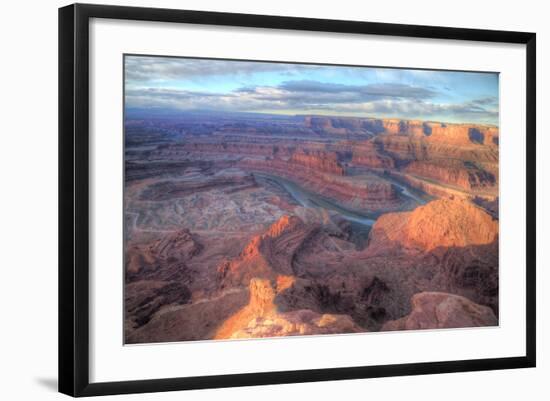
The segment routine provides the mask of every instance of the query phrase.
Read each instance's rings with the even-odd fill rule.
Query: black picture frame
[[[535,166],[536,126],[536,37],[534,33],[424,26],[258,15],[98,5],[74,4],[59,9],[59,343],[59,391],[72,396],[88,396],[258,385],[351,379],[534,367],[536,363],[536,327],[535,298],[536,262],[535,258],[536,232]],[[91,18],[98,18],[279,29],[426,38],[524,44],[526,48],[526,140],[527,158],[526,279],[526,355],[515,357],[388,365],[239,374],[93,383],[89,382],[89,220],[89,99],[88,63],[89,59],[89,22]]]

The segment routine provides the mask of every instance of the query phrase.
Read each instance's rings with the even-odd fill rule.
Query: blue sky
[[[288,114],[312,114],[411,119],[451,122],[466,122],[498,125],[498,74],[490,73],[460,72],[361,67],[350,67],[181,58],[133,56],[125,56],[126,97],[126,107],[147,108],[163,108],[187,110],[210,110]]]

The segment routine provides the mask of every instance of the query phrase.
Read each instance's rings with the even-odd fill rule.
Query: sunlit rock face
[[[494,220],[489,214],[479,207],[465,200],[455,200],[443,199],[433,201],[410,212],[391,213],[381,216],[374,225],[370,235],[370,248],[399,247],[407,248],[412,250],[431,251],[439,247],[461,247],[490,244],[498,238],[498,221]]]
[[[465,296],[475,302],[484,304],[492,308],[498,314],[498,221],[483,209],[466,200],[458,200],[440,199],[419,207],[410,212],[383,214],[374,225],[369,236],[369,244],[365,252],[370,257],[383,259],[389,261],[406,258],[406,262],[402,263],[403,268],[424,272],[430,279],[431,285],[417,289],[425,291],[441,290]]]
[[[498,143],[499,129],[491,125],[446,123],[427,121],[395,119],[390,118],[382,119],[346,117],[312,116],[305,116],[304,121],[305,126],[321,133],[338,136],[349,135],[379,136],[384,134],[394,136],[405,136],[426,139],[430,142],[441,142],[458,145],[466,145],[473,144],[497,147]]]
[[[344,170],[338,161],[337,155],[334,153],[316,150],[312,151],[301,149],[293,154],[292,155],[289,160],[290,163],[302,166],[307,169],[311,169],[337,175],[344,175]]]
[[[423,292],[413,296],[411,300],[412,310],[408,315],[397,320],[386,322],[380,331],[432,329],[469,327],[492,326],[498,325],[498,321],[494,313],[489,307],[476,304],[464,297],[452,294],[433,292]]]
[[[273,224],[265,233],[253,237],[244,248],[237,258],[223,261],[218,267],[218,279],[222,288],[233,285],[247,285],[252,278],[259,278],[274,279],[279,275],[293,275],[292,261],[296,252],[302,244],[317,228],[316,226],[306,226],[298,217],[285,215]]]
[[[278,278],[277,283],[274,287],[270,280],[253,278],[249,283],[250,301],[246,306],[222,324],[214,339],[227,339],[272,337],[302,335],[331,334],[339,334],[366,331],[355,324],[348,315],[321,314],[305,309],[288,312],[279,312],[274,302],[277,292],[284,290],[286,285],[290,284],[286,278]],[[281,287],[278,283],[287,281]]]

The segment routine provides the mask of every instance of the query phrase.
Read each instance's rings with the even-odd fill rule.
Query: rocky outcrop
[[[264,234],[257,236],[245,246],[239,257],[221,263],[218,269],[219,288],[223,290],[247,286],[254,280],[266,280],[274,284],[276,291],[276,304],[279,312],[292,313],[299,310],[309,310],[319,314],[348,314],[355,322],[363,327],[377,328],[389,317],[394,316],[392,307],[386,308],[396,297],[382,279],[361,269],[355,271],[347,269],[338,254],[343,250],[337,245],[338,239],[328,234],[318,226],[304,223],[295,217],[285,216],[271,226]]]
[[[302,149],[293,153],[289,160],[290,165],[296,165],[305,167],[305,168],[323,172],[336,175],[344,175],[344,170],[338,161],[336,153],[323,151],[312,151]]]
[[[460,124],[413,120],[383,119],[382,124],[384,129],[383,133],[390,135],[398,135],[425,139],[429,142],[443,142],[456,145],[486,145],[492,147],[497,147],[499,131],[497,127],[489,125],[473,124]]]
[[[126,255],[126,281],[130,282],[143,279],[172,280],[185,277],[186,269],[186,262],[201,252],[203,248],[197,236],[185,228],[176,232],[170,233],[161,238],[149,243],[131,245],[127,248]]]
[[[384,129],[384,133],[392,135],[398,135],[396,134],[407,135],[424,135],[424,127],[422,121],[411,120],[389,119],[383,119],[382,124]]]
[[[384,153],[390,155],[397,163],[418,160],[443,159],[456,159],[478,163],[498,163],[498,147],[477,143],[473,143],[468,139],[463,136],[455,137],[448,135],[435,136],[433,137],[401,135],[389,135],[386,134],[375,137],[374,141]]]
[[[212,298],[203,298],[198,302],[176,303],[162,306],[147,316],[145,320],[140,322],[145,324],[141,325],[133,319],[134,315],[126,314],[125,339],[126,344],[203,340],[213,338],[217,328],[237,311],[244,307],[248,302],[248,290],[229,291]],[[131,300],[126,300],[127,308],[131,309],[130,305],[139,304],[147,300],[152,303],[156,302],[151,292],[139,292],[133,289],[134,286],[146,284],[150,286],[151,282],[131,283],[129,290],[133,293]]]
[[[484,188],[492,188],[496,185],[496,180],[494,175],[478,167],[472,163],[451,159],[449,160],[421,161],[416,161],[409,163],[403,171],[407,173],[448,184],[468,190]]]
[[[324,275],[319,274],[316,279],[299,278],[285,291],[279,292],[276,301],[280,310],[285,311],[308,309],[319,313],[342,314],[349,315],[356,323],[370,331],[375,331],[388,319],[400,316],[399,312],[403,311],[396,300],[397,295],[384,280],[373,274],[360,269],[350,269],[346,262],[340,262],[340,267],[347,266],[339,271],[334,271]],[[319,257],[320,264],[324,257]]]
[[[357,134],[378,135],[384,134],[392,136],[405,136],[415,138],[426,138],[434,142],[440,141],[457,145],[468,145],[472,144],[498,147],[499,128],[491,125],[473,124],[460,124],[413,120],[394,119],[390,118],[386,119],[344,117],[312,116],[304,116],[304,122],[305,126],[319,132],[331,135]]]
[[[352,145],[347,141],[338,142],[340,147],[346,147],[352,154],[350,165],[354,167],[365,167],[401,175],[408,184],[433,196],[451,196],[456,195],[467,198],[471,195],[492,198],[498,196],[498,127],[469,124],[449,124],[408,120],[380,119],[381,132],[369,140],[359,141]]]
[[[333,122],[337,125],[340,120],[338,120],[331,118],[320,117],[310,116],[306,116],[304,119],[305,126],[319,132],[332,135],[345,135],[347,132],[346,128],[342,127],[334,127]]]
[[[381,169],[393,169],[395,166],[395,162],[391,157],[382,154],[378,151],[377,146],[373,141],[366,141],[355,144],[352,148],[352,165]]]
[[[125,295],[125,299],[127,314],[127,319],[131,320],[135,328],[141,327],[147,324],[152,318],[163,306],[172,304],[175,305],[183,305],[188,303],[191,298],[191,292],[187,286],[178,281],[164,282],[154,282],[143,281],[130,284],[128,287]]]
[[[491,202],[498,198],[498,182],[496,186],[478,187],[470,189],[464,189],[457,186],[453,186],[418,176],[394,171],[391,171],[386,174],[420,191],[433,197],[440,198],[474,200],[476,197]]]
[[[380,124],[376,120],[348,117],[336,117],[314,116],[304,116],[304,125],[319,134],[335,136],[351,135],[364,136],[371,136],[381,132]]]
[[[498,222],[481,208],[465,200],[458,200],[442,199],[433,201],[410,212],[390,213],[381,216],[374,225],[369,236],[369,247],[372,252],[383,251],[384,249],[403,248],[424,252],[433,250],[439,247],[464,247],[476,245],[485,245],[494,242],[498,237]]]
[[[377,258],[391,262],[402,260],[401,269],[407,269],[429,279],[418,290],[436,290],[455,293],[466,297],[475,302],[491,307],[494,312],[498,313],[498,297],[499,293],[498,272],[499,261],[498,238],[499,230],[498,221],[480,207],[468,201],[444,199],[433,201],[410,212],[386,214],[380,217],[374,225],[369,235],[369,244],[364,254],[370,258]],[[407,288],[418,285],[411,282]]]
[[[188,286],[190,278],[190,270],[187,264],[192,258],[200,254],[204,246],[199,242],[198,237],[185,228],[149,242],[139,243],[128,246],[126,253],[126,264],[125,277],[126,285],[125,296],[126,318],[135,329],[148,323],[156,312],[166,305],[173,304],[181,305],[189,302],[191,298],[191,291]]]
[[[333,334],[350,333],[365,331],[354,323],[352,319],[346,315],[320,314],[306,309],[287,312],[279,312],[274,302],[277,293],[285,289],[293,280],[288,277],[279,277],[274,286],[270,280],[255,278],[250,281],[249,287],[250,299],[247,305],[223,323],[214,336],[215,339],[228,339],[269,337],[303,335]]]
[[[472,327],[494,326],[498,325],[498,319],[489,307],[477,304],[464,297],[447,293],[435,292],[422,292],[413,296],[411,300],[411,305],[412,309],[411,313],[404,317],[384,324],[381,331],[409,330]]]
[[[280,275],[294,275],[292,263],[295,252],[308,237],[316,230],[317,226],[304,224],[298,217],[285,215],[273,224],[264,234],[253,237],[237,258],[222,262],[218,268],[218,278],[221,288],[248,284],[252,278],[263,278],[274,280]]]

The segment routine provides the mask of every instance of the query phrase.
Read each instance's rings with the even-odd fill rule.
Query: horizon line
[[[384,117],[368,115],[363,116],[348,114],[338,114],[300,113],[296,114],[281,112],[251,111],[237,111],[201,109],[189,109],[167,108],[153,106],[148,108],[129,106],[124,105],[124,109],[148,110],[152,109],[185,113],[215,113],[238,114],[256,114],[268,116],[308,117],[322,117],[345,118],[355,118],[377,120],[389,120],[412,121],[417,121],[425,123],[453,124],[456,125],[474,125],[487,126],[499,128],[499,124],[483,122],[475,122],[471,121],[457,122],[415,118],[389,117]],[[126,120],[126,115],[124,117]]]

